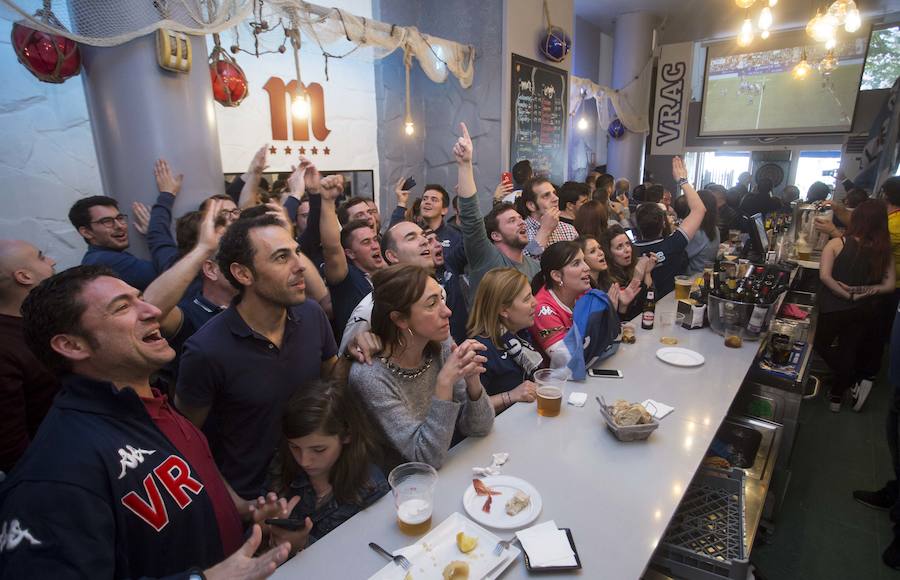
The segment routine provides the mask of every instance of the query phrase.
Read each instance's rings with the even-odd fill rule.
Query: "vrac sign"
[[[310,112],[307,118],[301,120],[294,115],[289,115],[290,105],[296,99],[298,91],[298,80],[292,80],[286,85],[281,78],[273,76],[262,87],[268,93],[269,99],[271,130],[271,140],[276,141],[310,141],[309,130],[311,124],[314,137],[319,141],[324,141],[331,132],[325,124],[325,109],[324,94],[322,86],[316,82],[306,85],[306,93],[310,102]],[[288,115],[291,119],[291,138],[288,137]]]
[[[662,46],[654,98],[654,113],[652,124],[651,155],[682,155],[684,146],[690,95],[691,72],[693,55],[693,44],[689,42]]]

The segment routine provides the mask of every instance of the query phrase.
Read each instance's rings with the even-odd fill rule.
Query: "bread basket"
[[[605,401],[598,397],[597,400],[600,406],[601,413],[606,423],[607,427],[619,441],[627,442],[645,440],[649,437],[652,432],[658,428],[659,422],[656,418],[651,416],[651,422],[649,423],[630,426],[623,426],[616,424]]]

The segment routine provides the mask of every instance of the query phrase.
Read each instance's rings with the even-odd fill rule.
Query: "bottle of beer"
[[[643,309],[641,325],[644,330],[651,330],[654,328],[655,312],[655,289],[652,282],[646,292],[646,298]]]

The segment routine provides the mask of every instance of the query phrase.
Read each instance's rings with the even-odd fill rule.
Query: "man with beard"
[[[142,291],[165,269],[163,265],[140,259],[129,253],[128,215],[120,212],[116,200],[106,196],[91,196],[77,200],[71,208],[68,215],[70,221],[89,246],[82,260],[82,265],[103,265],[112,269],[128,284]]]
[[[62,388],[33,442],[0,492],[0,578],[63,578],[74,577],[127,578],[195,575],[209,579],[268,577],[288,555],[289,545],[283,545],[256,559],[252,557],[261,542],[261,529],[254,525],[249,541],[244,542],[242,522],[259,523],[270,517],[285,517],[296,504],[271,496],[250,502],[239,499],[220,477],[203,434],[173,409],[165,396],[150,387],[150,375],[175,354],[159,332],[159,310],[104,266],[79,266],[50,277],[30,292],[22,307],[25,337],[29,347],[46,366],[64,376]]]
[[[469,265],[470,285],[468,303],[474,302],[474,292],[485,273],[494,268],[511,267],[523,272],[530,280],[540,269],[539,262],[523,253],[529,241],[524,221],[514,206],[508,203],[499,203],[482,219],[476,195],[477,190],[472,162],[473,156],[473,145],[465,124],[460,123],[462,134],[452,149],[457,161],[459,178],[458,194],[464,246]]]
[[[280,439],[282,413],[287,402],[297,389],[309,380],[330,376],[336,362],[336,344],[325,313],[314,301],[306,300],[305,270],[296,242],[280,218],[268,214],[235,222],[222,237],[217,256],[219,268],[238,293],[232,305],[210,321],[186,341],[182,355],[176,391],[176,404],[185,416],[206,431],[214,457],[224,477],[242,498],[256,497],[265,489],[267,469]]]

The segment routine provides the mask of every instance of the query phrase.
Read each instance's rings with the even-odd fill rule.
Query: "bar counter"
[[[537,415],[536,404],[517,404],[498,416],[491,433],[485,438],[469,438],[455,447],[438,475],[432,528],[454,512],[465,513],[461,497],[472,481],[472,467],[490,465],[492,452],[510,452],[510,459],[502,469],[504,475],[520,477],[534,485],[543,498],[543,510],[534,524],[553,519],[561,527],[570,528],[583,565],[582,577],[624,580],[640,578],[739,389],[760,345],[746,340],[740,349],[725,348],[722,337],[708,328],[689,330],[676,327],[666,334],[678,338],[678,346],[694,350],[705,356],[705,365],[693,368],[674,367],[658,359],[655,353],[661,347],[658,315],[675,309],[674,293],[657,301],[657,326],[651,331],[642,330],[636,317],[636,344],[625,344],[601,366],[622,370],[624,379],[588,378],[586,382],[569,382],[564,385],[563,408],[559,417],[548,418]],[[366,579],[389,562],[366,545],[374,541],[392,551],[416,540],[401,533],[396,525],[394,504],[390,494],[281,566],[273,577],[305,579]],[[609,404],[619,398],[637,402],[650,398],[676,408],[647,440],[627,443],[617,441],[603,423],[595,397],[602,395]],[[504,579],[529,578],[521,555],[500,577]],[[569,392],[587,392],[589,401],[581,408],[565,404]],[[505,540],[513,536],[513,531],[492,530]],[[541,577],[569,577],[572,573],[546,574]]]

